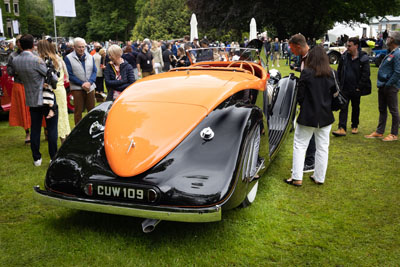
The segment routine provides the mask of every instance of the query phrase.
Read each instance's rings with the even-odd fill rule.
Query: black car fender
[[[212,206],[218,204],[223,205],[230,201],[233,205],[226,205],[231,208],[237,203],[243,200],[247,192],[247,181],[238,181],[238,165],[246,137],[257,123],[262,123],[262,111],[258,107],[238,103],[219,107],[212,111],[204,119],[179,145],[157,164],[142,174],[132,177],[119,177],[113,173],[108,164],[104,150],[104,137],[101,129],[93,129],[93,125],[104,124],[111,102],[106,102],[94,109],[77,125],[58,152],[55,159],[51,164],[47,172],[45,185],[48,190],[81,197],[87,197],[84,192],[86,183],[97,181],[152,186],[160,195],[155,203],[150,205],[162,205],[182,207],[197,207]],[[209,126],[215,135],[211,140],[204,140],[200,135],[201,131]]]

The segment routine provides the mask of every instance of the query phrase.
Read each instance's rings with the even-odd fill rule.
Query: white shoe
[[[41,158],[38,160],[34,161],[33,165],[34,163],[34,166],[39,167],[37,166],[41,166],[42,160],[42,158]]]
[[[277,67],[280,67],[280,65],[277,65]]]
[[[272,64],[272,67],[274,67],[274,64]]]

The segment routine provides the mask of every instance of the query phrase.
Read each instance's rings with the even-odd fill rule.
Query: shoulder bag
[[[346,107],[348,103],[348,101],[346,97],[344,96],[339,87],[334,71],[332,70],[334,81],[335,81],[336,91],[332,96],[332,102],[331,107],[332,111],[337,111]]]

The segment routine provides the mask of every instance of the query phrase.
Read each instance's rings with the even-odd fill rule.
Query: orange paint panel
[[[170,103],[139,102],[129,103],[123,103],[119,102],[113,106],[108,115],[105,130],[105,150],[108,161],[111,168],[116,174],[122,177],[127,177],[137,175],[151,168],[177,146],[196,126],[207,114],[207,110],[203,107],[184,104]]]
[[[104,141],[106,156],[112,170],[121,177],[135,176],[148,170],[166,156],[202,121],[204,117],[228,97],[244,89],[250,89],[265,90],[267,76],[263,74],[261,79],[251,74],[240,71],[227,71],[220,68],[213,70],[193,69],[181,71],[172,71],[147,77],[136,82],[124,91],[114,103],[108,114],[105,128]]]
[[[209,112],[213,109],[226,98],[244,89],[252,89],[265,90],[266,79],[262,80],[252,75],[241,72],[223,71],[197,70],[188,71],[169,72],[151,76],[145,79],[136,82],[126,90],[123,93],[117,101],[128,102],[134,101],[135,102],[143,101],[180,103],[204,106]]]

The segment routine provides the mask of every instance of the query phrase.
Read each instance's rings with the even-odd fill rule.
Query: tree
[[[148,1],[138,0],[137,5],[139,16],[136,24],[132,32],[132,40],[148,38],[153,39],[168,39],[181,38],[185,35],[190,35],[190,18],[191,14],[185,4],[185,0],[156,0]]]
[[[35,37],[40,38],[41,38],[43,34],[47,34],[47,27],[45,22],[43,18],[35,15],[30,14],[25,18],[27,19],[28,29],[28,33],[29,33]]]
[[[36,17],[35,21],[39,17],[41,22],[45,24],[45,30],[39,34],[53,35],[54,33],[53,9],[52,2],[48,0],[26,0],[25,7],[28,14]],[[27,20],[28,24],[29,33],[33,32],[32,31],[32,29],[35,33],[38,29],[34,29],[33,25],[29,25],[29,19],[28,21]]]
[[[398,0],[377,1],[373,0],[314,0],[302,1],[280,0],[257,0],[253,1],[235,0],[211,1],[213,0],[187,0],[188,7],[196,14],[201,28],[216,28],[220,30],[224,30],[231,29],[238,33],[248,30],[250,21],[253,16],[256,20],[258,25],[263,27],[272,28],[280,39],[285,38],[293,34],[301,32],[308,37],[319,37],[325,34],[333,25],[337,21],[342,21],[346,22],[355,21],[364,22],[371,17],[398,13],[400,9],[400,4]],[[360,16],[360,14],[365,14],[365,16]],[[237,38],[241,38],[238,34]]]
[[[116,0],[112,1],[106,0],[88,0],[91,7],[90,21],[87,23],[88,31],[88,38],[94,40],[107,40],[109,39],[118,40],[122,39],[127,40],[132,29],[136,18],[135,9],[136,0]]]

